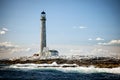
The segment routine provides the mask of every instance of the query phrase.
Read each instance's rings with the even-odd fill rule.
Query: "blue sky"
[[[120,33],[120,1],[118,0],[0,0],[0,41],[1,43],[6,42],[10,42],[19,45],[31,47],[32,44],[39,45],[40,43],[40,15],[43,10],[46,12],[46,16],[47,20],[46,24],[47,30],[47,45],[52,48],[52,45],[59,45],[88,46],[100,44],[104,44],[104,45],[112,43],[113,40],[117,40],[114,42],[119,45]]]

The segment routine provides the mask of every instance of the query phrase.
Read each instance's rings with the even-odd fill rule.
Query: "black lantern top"
[[[45,14],[44,10],[42,13],[41,11],[41,14]]]
[[[46,14],[43,10],[41,13],[41,20],[46,20]]]

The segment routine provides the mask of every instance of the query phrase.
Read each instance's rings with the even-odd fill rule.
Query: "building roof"
[[[58,51],[56,50],[49,50],[49,52],[54,52],[58,53]]]

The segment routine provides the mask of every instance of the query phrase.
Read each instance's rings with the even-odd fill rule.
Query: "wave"
[[[24,70],[39,69],[45,70],[49,69],[61,71],[68,73],[66,72],[71,72],[86,73],[111,73],[120,74],[120,67],[114,68],[96,68],[93,66],[86,67],[82,66],[80,66],[80,67],[75,64],[62,64],[60,65],[55,62],[51,63],[53,64],[32,64],[34,63],[28,64],[18,64],[10,65],[9,68],[16,68]],[[73,66],[73,65],[77,67],[72,67],[70,66]],[[64,66],[69,66],[69,67],[62,67]]]

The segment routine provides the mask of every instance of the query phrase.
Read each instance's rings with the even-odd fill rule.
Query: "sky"
[[[14,57],[23,56],[28,56],[32,55],[37,52],[39,52],[40,46],[40,24],[41,26],[40,20],[41,12],[44,11],[46,12],[46,19],[47,43],[47,47],[50,49],[54,49],[58,50],[60,55],[87,55],[108,56],[115,56],[120,57],[120,5],[120,1],[118,0],[0,0],[0,58]]]

